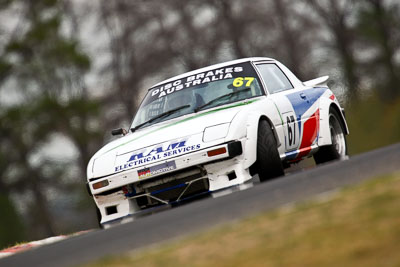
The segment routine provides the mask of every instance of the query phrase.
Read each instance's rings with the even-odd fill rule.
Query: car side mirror
[[[116,129],[113,129],[111,133],[113,136],[119,135],[123,135],[124,136],[128,133],[126,129],[120,128]]]

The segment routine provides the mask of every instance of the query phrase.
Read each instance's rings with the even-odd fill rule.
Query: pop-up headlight
[[[205,128],[203,135],[203,142],[210,142],[219,139],[224,138],[227,136],[229,129],[230,123],[223,123],[225,124],[221,124],[212,126]]]

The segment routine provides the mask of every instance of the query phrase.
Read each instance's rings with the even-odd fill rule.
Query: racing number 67
[[[292,115],[289,117],[288,115],[287,120],[288,136],[289,146],[295,145],[295,131],[296,127],[295,123],[295,119],[293,115]]]
[[[244,86],[243,85],[245,80],[246,82],[247,80],[246,85],[247,87],[251,85],[251,84],[254,80],[256,78],[252,77],[238,77],[236,78],[235,78],[233,82],[233,86],[238,87]]]

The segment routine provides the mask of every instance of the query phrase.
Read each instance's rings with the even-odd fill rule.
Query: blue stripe
[[[302,91],[286,95],[293,107],[298,122],[299,130],[299,137],[301,138],[302,134],[301,123],[301,119],[304,114],[321,96],[327,89],[326,87],[316,87],[318,88],[304,90]],[[306,95],[305,99],[301,98],[300,94],[302,94],[302,93]]]
[[[295,151],[287,152],[285,153],[286,157],[284,158],[287,160],[295,159],[297,156],[299,151],[297,150],[293,150]]]

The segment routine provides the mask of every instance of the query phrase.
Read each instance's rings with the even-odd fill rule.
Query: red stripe
[[[300,151],[297,157],[298,158],[304,157],[306,155],[310,152],[311,148],[310,146],[311,146],[317,137],[319,129],[319,120],[320,116],[319,109],[317,109],[317,111],[312,115],[310,117],[304,124],[303,127],[303,134],[302,141],[300,147]]]

